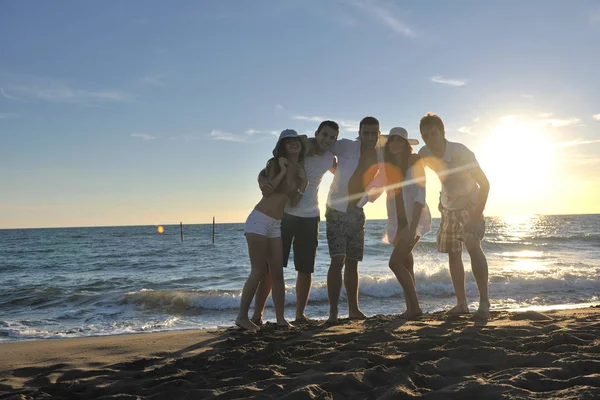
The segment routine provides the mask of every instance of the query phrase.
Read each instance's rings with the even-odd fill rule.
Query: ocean
[[[212,224],[184,225],[184,241],[180,239],[180,225],[166,225],[161,235],[156,226],[104,227],[0,230],[0,342],[22,340],[88,336],[220,327],[233,325],[239,305],[241,289],[250,271],[248,254],[242,224],[216,224],[214,246],[212,242]],[[579,307],[600,304],[600,215],[545,216],[545,214],[510,218],[488,217],[483,247],[488,257],[490,276],[490,294],[493,310],[513,310]],[[360,278],[359,300],[361,308],[367,315],[401,313],[404,309],[402,289],[387,266],[392,247],[380,242],[385,220],[369,220],[366,224],[365,260],[359,264]],[[437,253],[434,237],[440,221],[435,218],[432,231],[423,237],[414,250],[417,290],[424,312],[434,312],[450,308],[455,302],[446,255]],[[306,313],[311,318],[326,319],[328,312],[326,277],[329,260],[325,235],[325,222],[322,222],[312,291]],[[295,310],[295,271],[292,262],[285,272],[286,288],[286,316],[292,321]],[[464,252],[468,299],[473,310],[478,306],[478,292],[470,269],[469,256]],[[266,320],[274,320],[273,302],[269,299],[265,313]],[[346,297],[342,288],[340,317],[347,316]]]

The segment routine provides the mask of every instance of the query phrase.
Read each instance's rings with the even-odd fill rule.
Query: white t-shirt
[[[419,154],[426,166],[432,169],[438,176],[442,184],[442,190],[440,194],[440,200],[442,207],[448,210],[460,210],[476,203],[479,191],[479,187],[476,181],[469,175],[469,171],[480,167],[473,153],[463,144],[452,142],[446,140],[446,149],[444,155],[441,159],[434,156],[429,148],[426,146],[420,149]]]
[[[349,201],[348,184],[358,165],[360,157],[361,145],[360,139],[355,140],[343,139],[338,139],[332,149],[333,153],[337,156],[338,162],[334,178],[329,193],[327,203],[328,207],[346,213]],[[379,166],[383,164],[383,153],[381,149],[380,142],[375,147]],[[363,194],[357,204],[358,207],[363,207],[368,200],[367,194]],[[371,180],[366,186],[373,182]]]
[[[308,156],[304,160],[304,166],[309,184],[305,190],[304,194],[297,204],[293,206],[288,202],[285,208],[285,213],[300,217],[316,217],[320,216],[318,200],[318,192],[320,184],[324,175],[333,165],[334,156],[332,152],[328,151],[321,155]]]

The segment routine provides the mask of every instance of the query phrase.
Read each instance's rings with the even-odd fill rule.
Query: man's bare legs
[[[299,322],[302,321],[308,321],[308,319],[304,313],[308,300],[310,293],[312,281],[312,274],[308,274],[298,271],[297,275],[296,288],[296,315],[295,320]]]
[[[332,323],[338,323],[338,305],[342,282],[342,271],[344,264],[345,256],[336,256],[330,259],[331,261],[327,276],[327,285],[328,297],[330,308],[329,318],[327,322]]]
[[[358,266],[358,261],[346,257],[345,261],[344,280],[344,287],[345,285],[348,304],[349,316],[350,319],[367,319],[366,315],[359,309],[358,302],[359,279]]]
[[[253,316],[249,319],[258,326],[262,326],[263,322],[262,318],[267,299],[271,291],[272,287],[272,282],[271,277],[268,272],[261,281],[256,292],[254,300],[254,311]]]
[[[479,307],[474,316],[480,318],[488,319],[489,315],[490,304],[488,290],[488,265],[486,257],[481,247],[481,242],[477,240],[472,242],[465,241],[466,247],[471,259],[471,267],[478,289],[480,296],[480,300]]]
[[[243,288],[240,303],[240,307],[238,315],[235,322],[239,327],[249,330],[256,330],[260,328],[248,319],[248,314],[249,308],[258,286],[261,281],[267,273],[267,259],[269,246],[267,237],[255,234],[247,233],[246,236],[251,264],[251,272]]]
[[[466,297],[464,265],[463,264],[461,251],[458,251],[449,253],[449,268],[452,281],[454,288],[457,301],[457,305],[447,312],[450,314],[461,314],[469,312],[468,305]]]

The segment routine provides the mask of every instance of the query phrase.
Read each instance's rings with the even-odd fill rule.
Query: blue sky
[[[487,215],[518,213],[600,213],[600,141],[600,1],[418,1],[232,1],[210,2],[114,1],[0,2],[0,183],[0,228],[188,223],[221,222],[242,222],[260,197],[254,178],[266,161],[280,131],[288,127],[312,135],[320,118],[332,118],[342,125],[341,137],[355,138],[359,120],[368,114],[379,118],[384,133],[394,126],[403,126],[418,139],[418,118],[432,110],[445,119],[448,139],[463,142],[475,152],[492,184]],[[429,174],[428,202],[434,210],[440,183]],[[369,218],[385,218],[385,207],[382,201],[366,207]],[[321,202],[325,202],[330,176],[321,187]]]

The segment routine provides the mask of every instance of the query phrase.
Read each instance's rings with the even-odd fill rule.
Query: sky
[[[214,1],[86,1],[39,2],[0,0],[0,228],[58,227],[210,223],[243,222],[261,196],[255,179],[269,157],[279,132],[289,127],[312,137],[321,119],[333,119],[341,125],[340,138],[356,139],[359,120],[370,114],[380,120],[382,134],[395,126],[406,127],[411,137],[419,138],[418,121],[428,110],[439,114],[446,124],[446,139],[463,143],[475,153],[492,186],[485,214],[490,216],[600,213],[600,1],[531,0],[483,1],[368,1],[364,0]],[[437,176],[427,173],[427,200],[435,218],[440,185]],[[384,199],[364,207],[368,219],[386,218]],[[332,176],[325,176],[319,193],[322,214]]]

